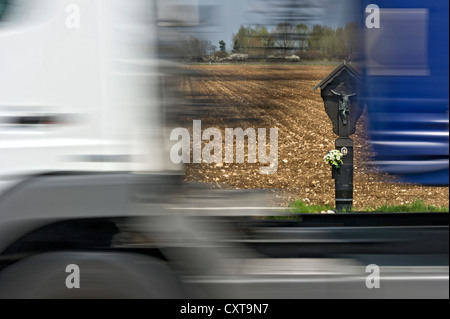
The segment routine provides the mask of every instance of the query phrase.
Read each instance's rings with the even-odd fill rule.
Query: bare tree
[[[206,39],[200,38],[201,39],[191,36],[189,40],[185,41],[185,57],[190,60],[197,61],[202,61],[203,58],[211,54],[216,50],[216,46],[212,45],[211,41]]]
[[[274,39],[275,43],[275,46],[279,48],[282,55],[287,55],[291,53],[295,48],[295,28],[292,24],[285,22],[279,23],[273,32]]]

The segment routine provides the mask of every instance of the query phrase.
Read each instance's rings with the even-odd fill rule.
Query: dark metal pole
[[[347,154],[343,158],[343,163],[339,169],[333,168],[333,177],[335,180],[335,207],[338,212],[351,211],[353,204],[353,140],[350,138],[338,138],[335,143],[336,149],[340,151],[346,150]]]

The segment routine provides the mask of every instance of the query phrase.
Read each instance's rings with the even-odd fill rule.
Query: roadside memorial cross
[[[339,168],[332,167],[332,178],[335,179],[335,202],[337,211],[348,211],[352,209],[353,203],[353,140],[349,137],[356,132],[356,124],[363,111],[363,107],[359,101],[359,97],[360,77],[358,71],[346,62],[343,62],[314,87],[314,90],[321,88],[321,96],[324,102],[325,110],[333,125],[333,131],[338,137],[335,143],[335,148],[343,154],[342,163]]]

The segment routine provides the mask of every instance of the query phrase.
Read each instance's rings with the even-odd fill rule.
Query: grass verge
[[[367,212],[381,212],[398,213],[421,212],[449,212],[449,207],[445,206],[426,205],[422,200],[417,199],[411,203],[406,204],[402,205],[398,205],[386,204],[375,207],[369,207],[364,210]],[[319,213],[322,211],[335,210],[328,205],[308,205],[304,202],[302,200],[298,200],[290,205],[292,213]]]
[[[334,210],[333,209],[330,205],[308,205],[304,202],[302,200],[298,200],[291,204],[291,212],[294,213],[319,213],[322,211]]]
[[[369,212],[396,212],[400,213],[405,212],[449,212],[449,207],[445,206],[426,205],[422,200],[416,200],[411,203],[403,205],[395,205],[385,204],[377,207],[373,209],[369,208],[365,209]]]

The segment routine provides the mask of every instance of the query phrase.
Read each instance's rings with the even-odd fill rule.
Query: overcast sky
[[[232,37],[238,30],[241,25],[258,24],[263,24],[269,27],[270,23],[269,19],[274,9],[267,4],[268,0],[197,0],[200,7],[201,16],[207,19],[207,24],[201,29],[201,33],[196,35],[211,40],[214,45],[219,46],[218,42],[223,39],[227,45],[227,49],[231,48]],[[307,14],[311,14],[315,17],[314,20],[308,19],[304,22],[310,26],[317,23],[329,26],[335,28],[354,21],[359,9],[355,3],[361,2],[356,0],[313,0],[298,0],[297,2],[301,4],[308,1],[318,6],[316,8],[304,10]],[[265,12],[258,14],[253,12],[255,11]],[[271,2],[277,4],[275,0]]]

